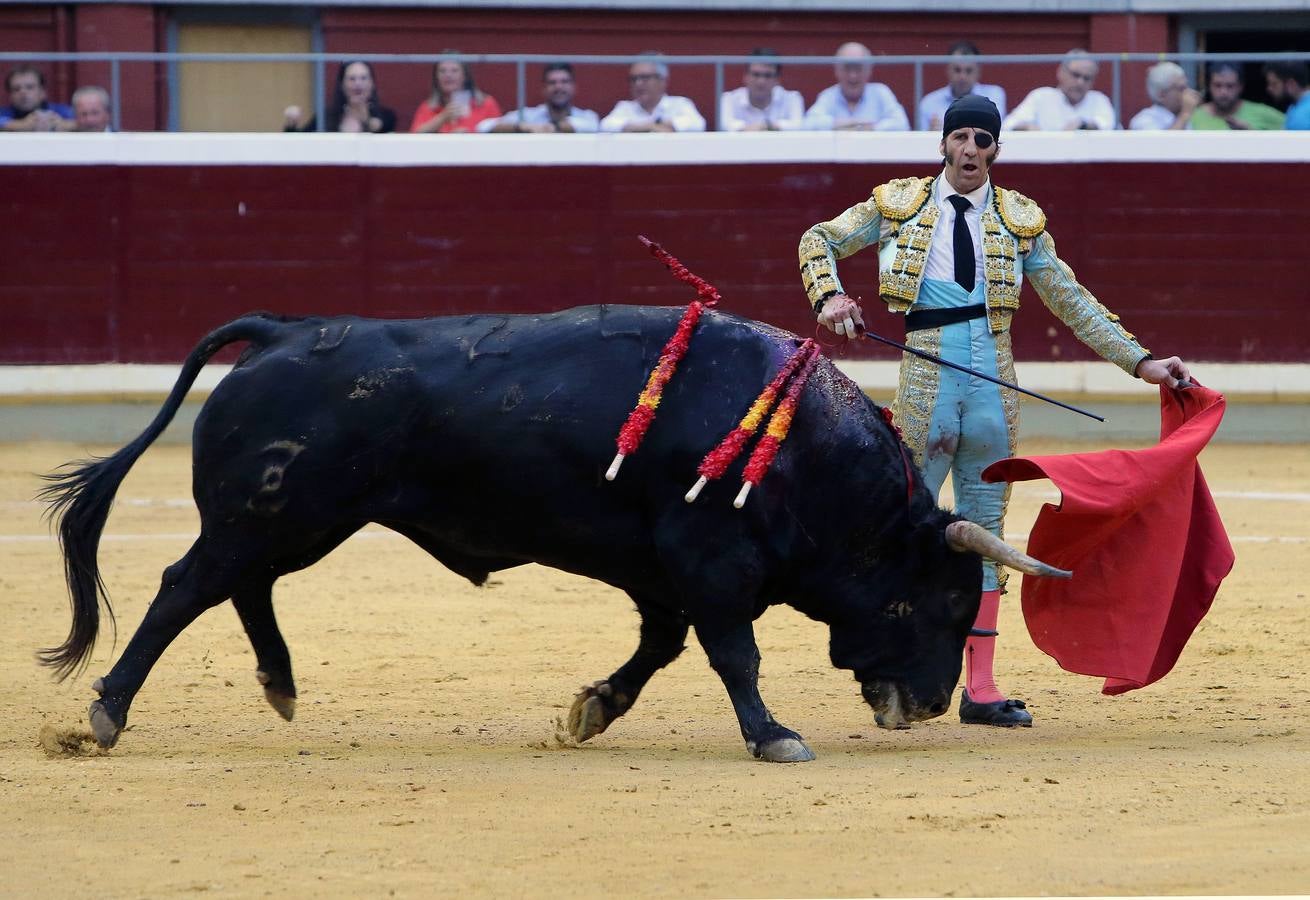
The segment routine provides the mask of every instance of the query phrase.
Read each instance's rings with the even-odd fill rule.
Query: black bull
[[[959,675],[964,642],[976,613],[981,575],[976,547],[993,556],[1004,550],[971,541],[981,530],[938,508],[915,470],[907,473],[900,444],[874,404],[825,360],[814,369],[783,450],[742,511],[732,507],[742,461],[690,505],[682,499],[704,454],[729,430],[798,344],[796,336],[745,319],[707,312],[641,446],[612,484],[603,478],[617,432],[679,318],[680,309],[598,306],[541,316],[476,316],[407,321],[246,316],[214,330],[191,352],[164,406],[141,436],[111,456],[64,469],[43,493],[57,520],[74,614],[68,639],[41,656],[63,678],[82,667],[94,645],[104,591],[95,555],[114,494],[130,467],[170,421],[204,363],[224,345],[245,340],[250,345],[207,400],[193,430],[193,492],[201,517],[201,534],[186,554],[163,572],[161,589],[116,665],[96,683],[90,719],[99,744],[113,746],[150,668],[173,639],[202,612],[230,598],[251,641],[267,699],[289,720],[296,695],[288,650],[275,620],[270,594],[276,578],[313,564],[370,521],[405,535],[450,569],[480,585],[491,572],[533,562],[598,579],[627,592],[641,616],[639,645],[630,660],[576,697],[568,727],[579,741],[598,734],[629,709],[650,677],[680,654],[690,625],[726,688],[751,754],[778,762],[813,758],[798,734],[774,721],[756,689],[759,657],[751,623],[770,605],[785,603],[830,626],[832,664],[853,671],[881,726],[894,728],[944,713]],[[1012,549],[1010,563],[1052,575]]]

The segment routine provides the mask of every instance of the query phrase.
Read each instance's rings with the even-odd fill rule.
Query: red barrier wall
[[[722,290],[728,309],[804,332],[814,329],[796,272],[796,242],[804,229],[867,196],[871,184],[917,170],[907,165],[755,164],[743,165],[389,168],[354,166],[73,166],[28,168],[8,183],[0,208],[10,224],[0,282],[0,363],[178,362],[206,330],[245,311],[264,309],[285,313],[355,313],[388,317],[492,311],[542,311],[595,302],[682,304],[691,298],[634,240],[637,233],[651,236]],[[1306,315],[1310,259],[1301,249],[1310,233],[1310,207],[1287,196],[1301,188],[1304,166],[1290,164],[1010,164],[996,171],[997,183],[1028,193],[1045,207],[1060,251],[1082,279],[1150,347],[1202,360],[1243,362],[1310,361]],[[1045,361],[1089,358],[1089,354],[1027,289],[1014,333],[1018,358]],[[876,255],[868,250],[840,266],[849,289],[868,298],[876,295]],[[885,313],[873,312],[869,324],[892,335],[899,329]]]

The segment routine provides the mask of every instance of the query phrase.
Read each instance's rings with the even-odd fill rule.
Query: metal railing
[[[906,66],[913,67],[913,97],[907,106],[911,125],[916,121],[918,105],[924,94],[924,68],[960,60],[956,55],[897,55],[858,57],[817,56],[687,55],[613,54],[604,55],[469,53],[388,54],[300,53],[34,52],[0,52],[0,64],[31,63],[109,63],[113,130],[120,130],[122,65],[136,63],[164,63],[170,65],[169,90],[170,103],[175,108],[178,96],[176,66],[183,63],[227,62],[250,63],[308,63],[314,65],[315,115],[318,130],[323,130],[326,108],[326,66],[361,60],[373,64],[435,64],[446,59],[475,64],[514,65],[518,109],[527,106],[527,66],[565,61],[576,67],[595,65],[628,65],[639,62],[659,62],[672,67],[713,65],[715,102],[710,119],[718,130],[718,100],[724,92],[726,67],[773,62],[788,66],[831,66],[837,63],[873,64],[879,69]],[[1122,66],[1132,63],[1149,64],[1170,60],[1192,70],[1191,82],[1196,85],[1195,70],[1200,65],[1218,62],[1256,62],[1295,61],[1310,62],[1310,52],[1160,53],[1088,53],[1080,57],[1110,67],[1111,99],[1117,121],[1122,122]],[[980,65],[1059,64],[1066,54],[993,54],[967,57]],[[175,110],[167,130],[178,130]]]

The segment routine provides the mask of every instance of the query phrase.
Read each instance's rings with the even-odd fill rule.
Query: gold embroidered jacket
[[[989,324],[993,334],[1007,331],[1013,311],[1019,307],[1022,278],[1027,275],[1041,299],[1085,343],[1101,356],[1131,374],[1148,353],[1108,310],[1078,281],[1068,266],[1058,258],[1041,208],[1020,193],[993,186],[981,218],[984,262],[984,288]],[[918,297],[939,211],[932,199],[934,178],[896,179],[875,188],[868,200],[853,206],[832,220],[815,225],[802,236],[799,249],[801,279],[812,304],[843,291],[836,269],[836,262],[874,244],[879,252],[879,295],[893,312],[907,312]]]

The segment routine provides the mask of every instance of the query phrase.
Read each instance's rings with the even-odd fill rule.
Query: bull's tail
[[[118,487],[135,462],[170,423],[203,366],[222,347],[240,340],[263,346],[272,341],[281,326],[281,319],[264,314],[252,314],[225,324],[207,335],[189,354],[170,393],[156,417],[139,436],[111,456],[73,462],[44,477],[49,483],[36,497],[48,505],[47,518],[55,522],[62,552],[73,620],[68,635],[63,644],[37,652],[39,662],[55,670],[56,678],[61,681],[83,668],[96,642],[99,626],[99,602],[103,602],[112,625],[115,619],[97,563],[98,544]]]

